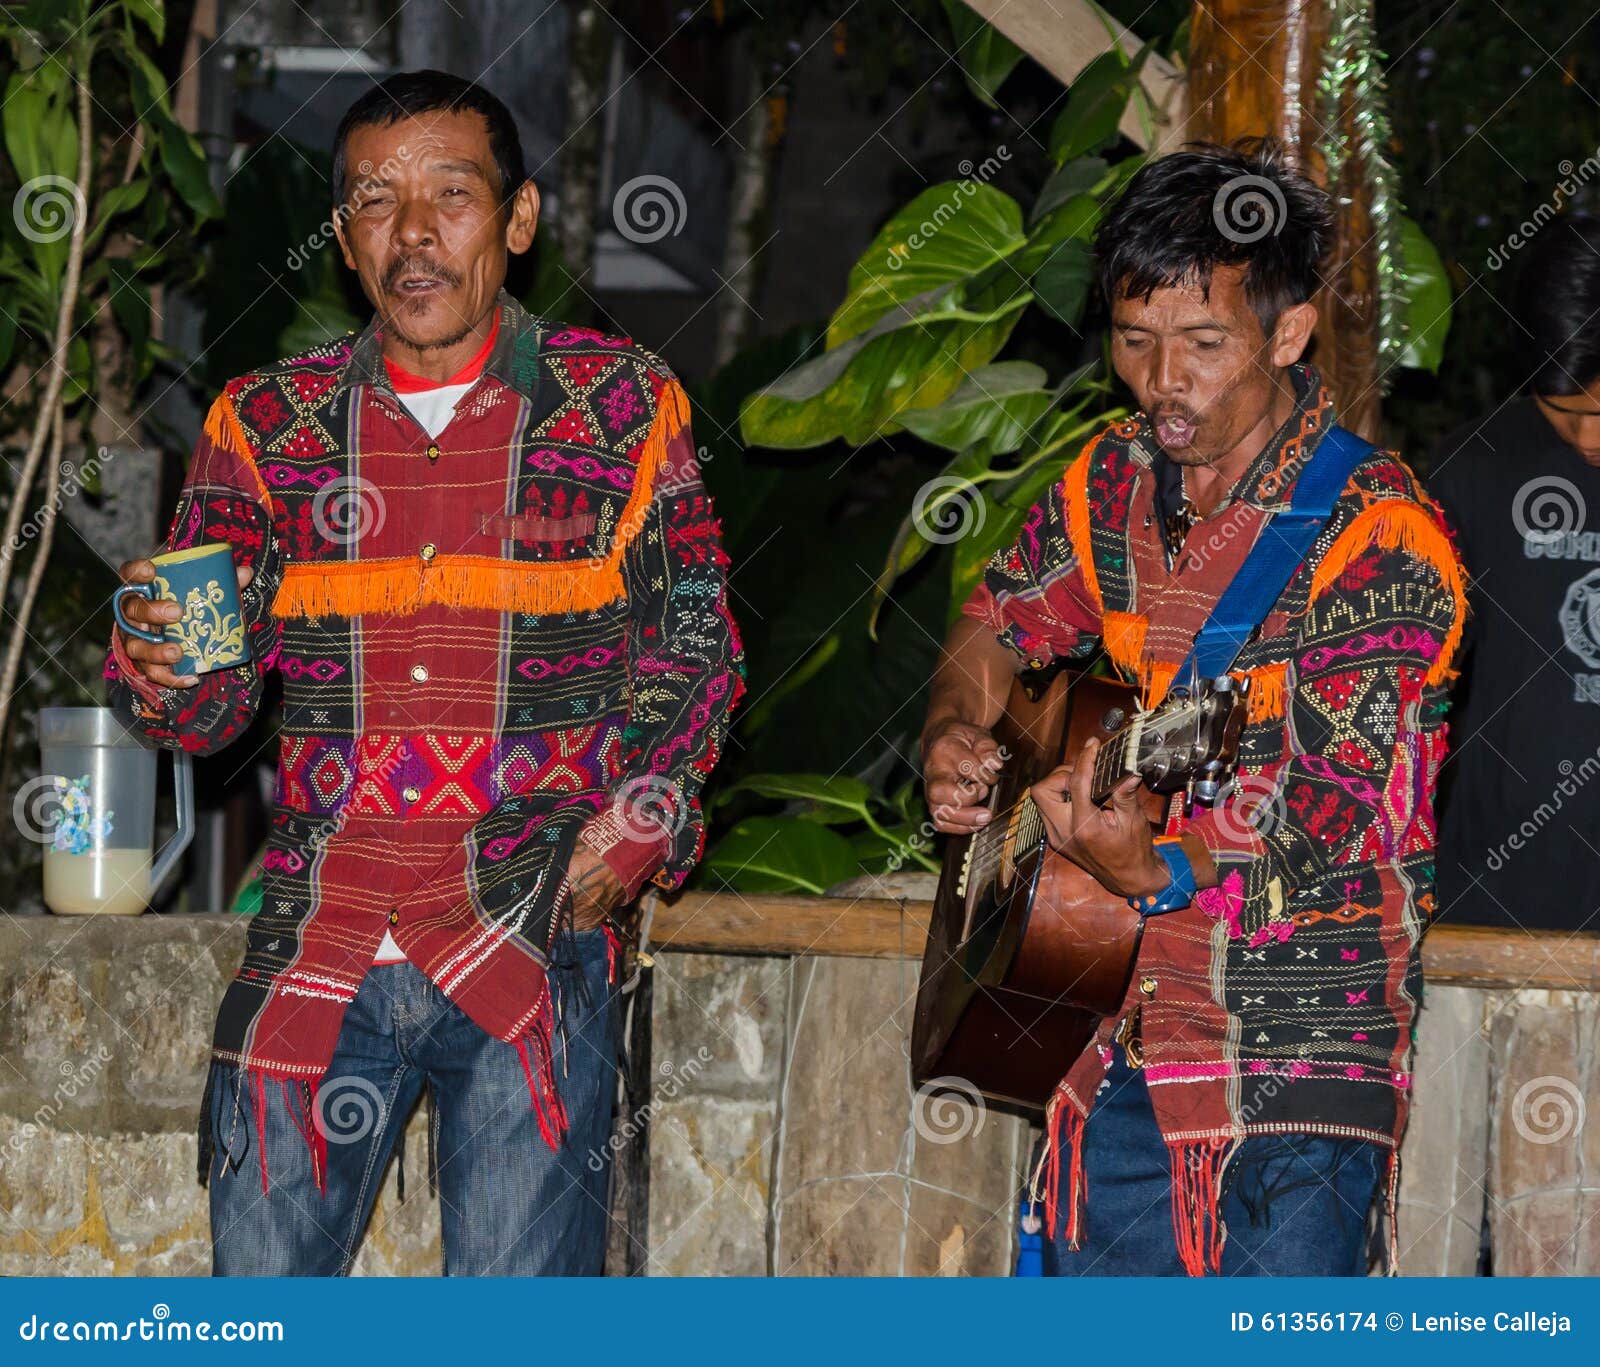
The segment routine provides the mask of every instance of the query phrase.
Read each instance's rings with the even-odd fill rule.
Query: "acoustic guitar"
[[[994,1100],[1041,1108],[1106,1016],[1120,1009],[1137,956],[1144,918],[1077,865],[1051,850],[1029,788],[1061,763],[1073,760],[1092,737],[1102,741],[1092,787],[1098,803],[1132,773],[1143,779],[1143,807],[1154,828],[1161,827],[1176,793],[1211,802],[1231,775],[1244,718],[1246,682],[1224,677],[1202,685],[1193,697],[1178,689],[1158,708],[1141,712],[1134,689],[1115,682],[1064,669],[1024,671],[1013,684],[1004,716],[993,730],[1005,762],[986,800],[994,817],[977,833],[949,840],[934,904],[917,997],[912,1038],[912,1072],[917,1085],[948,1077]]]

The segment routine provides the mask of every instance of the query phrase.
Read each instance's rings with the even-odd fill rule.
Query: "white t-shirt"
[[[436,388],[395,395],[431,438],[436,438],[448,425],[459,402],[477,382],[476,378],[466,383],[440,386]],[[386,927],[383,939],[376,952],[374,962],[379,963],[403,961],[406,957]]]

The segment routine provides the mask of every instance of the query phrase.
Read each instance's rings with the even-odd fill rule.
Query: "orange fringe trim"
[[[576,562],[522,563],[486,556],[441,554],[428,563],[411,556],[337,563],[305,563],[288,565],[271,610],[278,617],[352,616],[369,611],[405,616],[428,604],[541,614],[591,610],[619,600],[625,592],[621,560],[642,524],[668,445],[689,420],[689,404],[681,386],[675,379],[663,390],[657,416],[640,457],[633,489],[620,517],[608,555]]]
[[[1137,681],[1144,707],[1153,707],[1165,697],[1179,664],[1146,659],[1144,649],[1149,620],[1138,614],[1111,611],[1102,614],[1103,642],[1111,658],[1125,677]]]
[[[1103,601],[1093,560],[1088,499],[1088,478],[1092,453],[1098,441],[1098,434],[1083,446],[1077,458],[1068,466],[1063,483],[1064,514],[1070,542],[1086,586],[1097,610],[1103,609]]]
[[[1253,723],[1266,719],[1281,718],[1285,715],[1287,701],[1287,663],[1279,663],[1241,672],[1239,676],[1250,680],[1247,696],[1247,723]]]
[[[1315,569],[1310,592],[1313,599],[1330,587],[1360,553],[1374,545],[1387,549],[1399,549],[1432,566],[1455,601],[1454,621],[1425,680],[1429,684],[1442,684],[1456,675],[1451,665],[1460,645],[1467,612],[1465,573],[1450,540],[1423,505],[1400,499],[1378,501],[1359,514],[1344,530]]]
[[[214,402],[204,422],[203,429],[206,436],[217,446],[238,456],[247,467],[262,501],[270,506],[269,493],[257,470],[255,456],[229,396],[223,392]]]

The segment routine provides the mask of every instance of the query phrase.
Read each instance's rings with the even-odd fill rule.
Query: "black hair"
[[[1185,149],[1151,161],[1136,173],[1099,224],[1094,243],[1101,284],[1109,303],[1120,297],[1149,297],[1155,290],[1192,282],[1208,292],[1213,269],[1219,265],[1244,267],[1244,289],[1265,333],[1270,335],[1283,308],[1309,301],[1320,283],[1318,268],[1333,239],[1333,214],[1329,195],[1289,164],[1281,144],[1271,139],[1245,139],[1230,146],[1190,142]]]
[[[1531,349],[1537,368],[1528,386],[1535,395],[1572,396],[1600,378],[1600,258],[1600,217],[1584,213],[1562,217],[1545,226],[1530,248],[1530,254],[1519,277],[1514,300],[1514,315],[1530,336]]]
[[[487,124],[491,152],[499,173],[502,205],[508,204],[527,178],[520,136],[514,118],[504,103],[482,86],[449,73],[429,69],[395,74],[374,85],[351,105],[342,118],[334,135],[331,178],[332,200],[337,212],[344,203],[347,170],[346,149],[351,130],[365,125],[388,126],[415,115],[437,111],[467,111],[479,113]]]

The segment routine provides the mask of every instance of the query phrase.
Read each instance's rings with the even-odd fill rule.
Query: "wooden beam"
[[[687,892],[671,900],[656,900],[650,936],[653,949],[726,954],[796,955],[815,954],[845,957],[921,959],[931,904],[923,901]],[[1502,930],[1444,924],[1430,930],[1423,942],[1424,976],[1433,983],[1500,989],[1540,988],[1600,992],[1600,935]]]
[[[1110,48],[1113,34],[1130,58],[1140,50],[1140,39],[1088,0],[964,0],[969,6],[1065,85],[1069,85],[1090,62]],[[1154,138],[1132,101],[1120,124],[1121,131],[1138,146],[1154,152],[1166,151],[1184,139],[1186,90],[1184,72],[1171,62],[1151,52],[1140,72],[1141,83],[1156,112]]]

